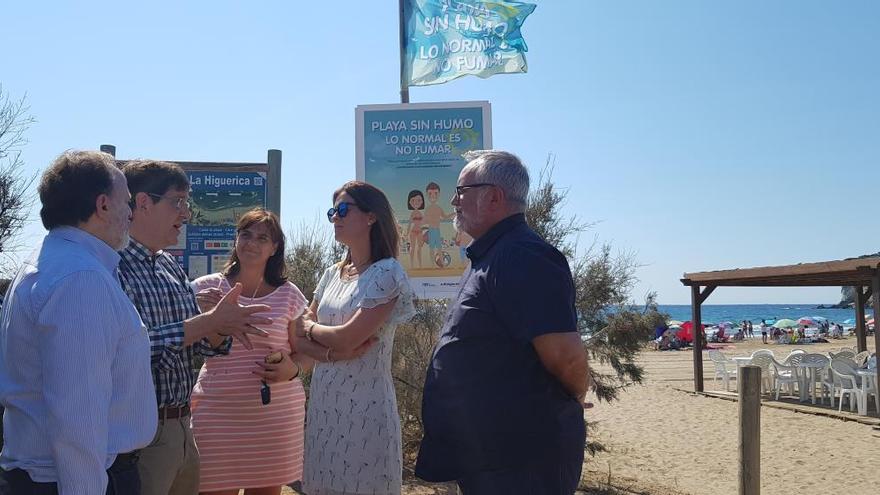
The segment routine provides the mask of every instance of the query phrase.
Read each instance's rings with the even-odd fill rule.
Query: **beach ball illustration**
[[[451,263],[451,257],[448,252],[444,251],[439,251],[435,256],[434,261],[437,266],[441,268],[448,267]]]

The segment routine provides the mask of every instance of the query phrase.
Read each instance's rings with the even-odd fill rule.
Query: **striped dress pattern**
[[[311,495],[339,495],[344,494],[399,495],[401,491],[402,461],[400,425],[391,371],[392,348],[396,326],[410,319],[415,313],[412,290],[405,272],[397,260],[389,258],[374,263],[355,279],[340,279],[338,266],[332,266],[326,270],[315,292],[318,322],[330,325],[341,325],[350,319],[359,308],[372,308],[396,299],[391,315],[377,332],[378,342],[366,353],[357,359],[315,364],[310,388],[306,432],[306,454],[303,484],[305,492]]]
[[[268,353],[279,350],[290,353],[287,324],[302,313],[306,306],[306,299],[295,285],[288,282],[264,297],[252,298],[240,297],[240,304],[266,304],[272,308],[270,312],[259,314],[273,319],[273,324],[260,327],[269,333],[268,337],[250,336],[254,349],[246,350],[239,341],[234,341],[229,355],[209,358],[201,369],[192,396],[192,429],[201,457],[200,491],[263,487],[289,484],[302,478],[304,440],[305,394],[299,377],[290,382],[270,383],[272,401],[267,405],[261,404],[261,379],[252,373]],[[208,288],[220,288],[225,294],[232,288],[221,274],[211,274],[193,281],[196,291]]]

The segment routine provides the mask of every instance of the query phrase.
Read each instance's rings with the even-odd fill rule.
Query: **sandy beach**
[[[693,354],[691,349],[675,351],[656,351],[646,346],[637,359],[646,372],[644,384],[626,387],[614,403],[596,403],[584,414],[591,424],[590,438],[603,444],[607,451],[585,458],[579,495],[724,495],[738,493],[738,408],[734,385],[724,398],[693,393]],[[776,401],[765,394],[761,411],[761,491],[771,495],[866,495],[879,493],[880,475],[875,459],[880,443],[880,423],[871,400],[869,421],[853,412],[841,420],[826,404],[802,404],[790,397]],[[760,336],[741,342],[709,345],[730,357],[747,356],[759,349],[770,349],[781,362],[794,348],[822,354],[858,344],[853,336],[825,343],[790,345],[772,343],[762,344]],[[458,495],[453,484],[433,484],[422,482],[405,473],[403,491],[404,495]],[[723,392],[722,381],[713,382],[714,366],[704,350],[703,359],[705,392]],[[868,351],[875,351],[873,334],[867,338]],[[592,363],[603,371],[611,371],[602,365]]]
[[[695,395],[677,389],[692,390],[692,351],[645,351],[639,359],[648,372],[645,384],[625,389],[619,402],[597,404],[586,416],[597,425],[592,436],[605,444],[609,451],[587,459],[584,479],[595,482],[611,480],[612,485],[638,493],[659,494],[719,495],[737,493],[737,402]],[[762,406],[761,471],[762,494],[817,494],[844,493],[851,495],[877,493],[880,478],[875,459],[880,440],[880,432],[870,425]],[[759,348],[772,349],[778,358],[784,358],[794,346],[762,344],[759,338],[729,346],[721,351],[730,356],[747,355]],[[856,345],[855,337],[801,347],[810,352],[826,352],[830,349]],[[705,387],[706,391],[723,388],[712,383],[713,366],[704,353]],[[868,348],[873,351],[873,336],[869,336]]]
[[[738,472],[737,429],[738,405],[735,401],[693,394],[692,351],[662,351],[645,350],[638,359],[647,371],[646,383],[627,388],[615,403],[598,403],[586,414],[595,427],[589,434],[609,450],[585,459],[582,484],[587,490],[578,493],[610,493],[656,495],[723,495],[736,493]],[[877,493],[880,478],[875,459],[880,442],[880,432],[872,425],[764,406],[761,411],[761,479],[762,493],[774,495],[796,494],[800,495],[827,494],[866,495]],[[795,346],[764,344],[759,339],[728,345],[721,351],[730,356],[742,356],[763,348],[772,350],[778,358],[784,358]],[[410,495],[455,495],[453,486],[433,485],[410,479],[405,483],[403,493]],[[854,336],[840,340],[799,347],[811,352],[824,353],[829,350],[857,344]],[[712,383],[713,366],[704,353],[705,390],[722,390],[721,382]],[[869,336],[868,348],[873,351],[873,336]],[[602,491],[610,487],[618,491]]]

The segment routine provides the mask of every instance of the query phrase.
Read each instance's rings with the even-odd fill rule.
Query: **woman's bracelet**
[[[326,362],[332,362],[331,354],[332,350],[332,349],[328,347],[326,353],[325,358]]]
[[[314,321],[312,321],[309,326],[305,328],[304,333],[307,340],[311,342],[315,342],[313,338],[312,332],[314,327],[317,323]]]

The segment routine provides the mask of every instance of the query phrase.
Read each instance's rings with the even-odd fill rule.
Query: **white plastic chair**
[[[798,383],[797,366],[805,353],[800,352],[789,355],[784,364],[777,361],[771,357],[774,374],[774,378],[775,400],[779,400],[779,394],[783,386],[787,386],[791,395],[795,395],[795,385]]]
[[[774,389],[774,377],[771,369],[774,359],[772,351],[764,350],[759,350],[752,353],[750,365],[761,367],[762,375],[762,392],[772,392]]]
[[[854,376],[856,385],[858,388],[858,395],[861,402],[859,410],[859,414],[867,414],[867,407],[870,396],[874,395],[875,409],[880,414],[880,395],[877,388],[876,380],[858,374],[858,368],[854,365],[852,361],[846,358],[839,358],[834,360],[851,372]],[[863,388],[863,380],[869,380],[870,386]]]
[[[866,393],[864,396],[864,411],[866,415],[867,413],[868,396],[873,395],[875,404],[875,412],[880,413],[880,392],[878,392],[876,377],[871,382],[871,386],[867,388]],[[860,376],[860,380],[864,380],[868,378]]]
[[[839,380],[835,375],[829,364],[829,366],[821,376],[821,383],[823,400],[826,396],[826,390],[830,405],[833,408],[835,404],[836,394],[837,389],[842,388]]]
[[[803,386],[811,398],[813,404],[816,404],[815,385],[821,385],[822,397],[825,398],[825,387],[823,378],[827,372],[830,361],[828,357],[822,354],[810,353],[803,356],[800,363],[809,364],[816,364],[822,366],[818,368],[812,368],[811,370],[817,378],[815,383],[807,383],[807,376],[804,376]],[[807,372],[807,368],[803,371]]]
[[[735,362],[726,358],[719,350],[708,350],[708,356],[715,366],[715,373],[713,383],[716,383],[719,378],[721,378],[726,391],[730,391],[730,379],[737,377],[737,366]]]
[[[846,394],[848,397],[851,413],[857,406],[861,410],[862,399],[859,380],[858,376],[847,361],[842,359],[833,359],[830,364],[833,373],[840,385],[840,401],[838,411],[842,412],[843,399]]]
[[[798,348],[794,348],[796,349],[791,350],[790,354],[786,358],[786,360],[782,362],[785,364],[789,358],[796,354],[806,354],[805,350]]]
[[[829,356],[833,359],[838,358],[848,358],[854,360],[856,353],[852,349],[844,348],[837,352],[829,352]]]

